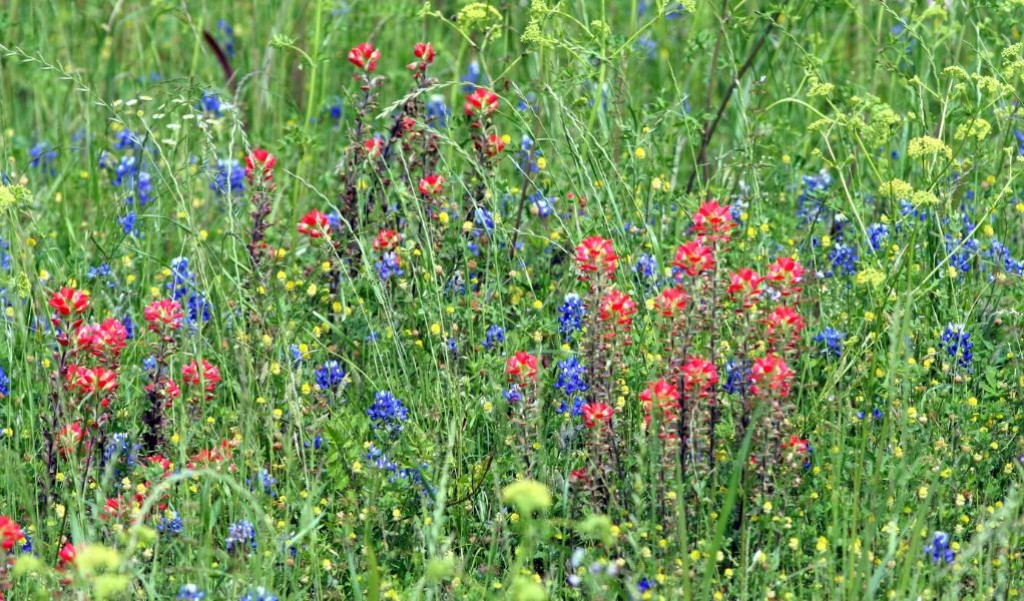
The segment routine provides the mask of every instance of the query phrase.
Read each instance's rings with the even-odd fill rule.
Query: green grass
[[[0,14],[0,171],[31,192],[0,197],[0,365],[11,381],[0,402],[0,510],[32,537],[31,552],[11,551],[28,575],[0,570],[0,590],[10,599],[175,598],[183,584],[194,583],[212,599],[238,599],[260,585],[283,599],[676,598],[1017,598],[1024,579],[1021,552],[1021,277],[1004,255],[1024,260],[1021,97],[1024,75],[1021,2],[952,2],[696,1],[691,12],[640,0],[493,1],[459,13],[468,2],[101,2],[9,2]],[[787,357],[794,387],[770,427],[771,399],[724,394],[684,401],[699,421],[718,411],[715,454],[697,453],[685,470],[645,422],[640,392],[660,376],[676,382],[683,359],[695,353],[713,360],[723,386],[727,359],[765,354],[763,323],[775,299],[738,313],[724,296],[729,273],[748,265],[762,274],[779,256],[793,256],[808,270],[797,307],[806,326]],[[186,256],[211,320],[176,333],[167,365],[184,393],[166,411],[164,455],[177,473],[104,463],[100,448],[116,432],[139,444],[151,378],[142,362],[160,349],[142,316],[145,305],[171,294],[173,259]],[[136,328],[117,366],[119,387],[107,412],[63,387],[48,299],[64,285],[91,291],[90,323],[130,315]],[[620,258],[617,283],[638,305],[631,332],[601,350],[593,303],[586,330],[565,341],[559,333],[559,306],[570,291],[592,301],[573,259],[575,245],[595,234],[612,240]],[[693,238],[691,216],[707,198],[735,206],[742,219],[714,275],[682,281],[692,296],[686,319],[670,331],[646,304],[664,287],[677,246]],[[254,147],[277,155],[264,258],[256,269],[250,259],[252,189],[219,194],[211,188],[218,160],[244,161]],[[396,147],[384,167],[354,151],[372,132],[388,136],[396,109],[436,95],[450,107],[449,127],[434,129],[438,148]],[[615,408],[612,442],[558,411],[557,363],[574,354],[611,374],[591,377],[587,399]],[[474,62],[501,105],[486,126],[509,139],[493,161],[482,159],[464,111],[463,77]],[[103,152],[141,159],[152,183],[152,202],[137,210],[136,235],[124,233],[129,187],[100,165]],[[518,350],[540,357],[535,410],[506,402],[506,360]],[[58,427],[80,420],[87,432],[77,451],[58,458],[52,499],[47,499],[47,443],[55,397],[65,410]],[[368,40],[381,50],[379,102],[363,114],[349,49]],[[374,431],[366,409],[387,389],[409,409],[404,431],[393,440]],[[381,229],[400,229],[402,275],[382,282],[372,241]],[[205,357],[223,377],[210,399],[181,380],[181,366]],[[329,242],[300,235],[295,224],[313,208],[345,217]],[[551,502],[532,515],[502,491],[525,478],[543,482]],[[367,458],[371,441],[401,467],[423,470],[426,494],[405,478],[393,482]],[[958,364],[941,343],[947,324],[964,324],[974,348],[972,365]],[[407,65],[421,40],[437,48],[430,81],[417,93]],[[254,523],[258,547],[249,554],[227,553],[228,526],[241,519]],[[318,390],[314,371],[332,359],[348,374],[341,394]],[[234,27],[231,82],[202,33],[227,44],[219,19]],[[433,209],[416,188],[425,170],[445,176],[445,192]],[[956,560],[934,563],[925,549],[936,531],[949,532]],[[74,542],[83,560],[59,574],[53,570],[64,542]],[[224,442],[231,448],[226,460],[193,467],[195,454]],[[838,357],[814,337],[829,326],[845,334]],[[844,273],[832,260],[842,246],[856,250],[856,273]],[[533,139],[537,171],[522,172],[521,137]],[[177,513],[184,527],[179,535],[157,534],[159,519]],[[784,457],[790,435],[810,442],[810,456]],[[640,255],[657,257],[655,279],[633,274]],[[207,91],[229,104],[214,118],[199,105]],[[605,468],[609,475],[581,487],[570,472]],[[117,149],[118,133],[133,131],[143,150]],[[490,232],[472,223],[477,206],[495,215]],[[103,518],[106,501],[121,495],[123,513]],[[505,342],[484,346],[491,325],[503,327]],[[262,469],[276,480],[273,497],[258,483]],[[555,207],[550,217],[530,199],[537,192]],[[345,203],[350,184],[360,220]],[[106,263],[110,278],[87,275]],[[872,248],[880,223],[889,236]]]

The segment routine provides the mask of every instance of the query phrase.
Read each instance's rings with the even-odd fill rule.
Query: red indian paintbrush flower
[[[637,305],[629,295],[617,289],[610,290],[601,300],[599,318],[606,321],[611,320],[618,325],[624,326],[627,331],[631,328],[633,316],[638,312]]]
[[[705,395],[718,381],[718,375],[715,366],[709,361],[700,357],[690,357],[681,367],[684,384],[684,389],[689,393],[695,393],[698,395]]]
[[[417,43],[414,47],[414,54],[418,60],[408,64],[408,69],[412,71],[425,71],[427,67],[433,63],[436,55],[435,48],[429,43]]]
[[[774,308],[769,314],[765,321],[766,327],[766,335],[769,340],[775,342],[786,338],[788,346],[794,344],[800,333],[805,326],[803,319],[795,309],[791,307],[781,305]]]
[[[432,174],[421,178],[419,185],[419,189],[420,193],[426,196],[435,196],[442,193],[445,180],[443,176]]]
[[[395,230],[382,229],[378,234],[371,244],[374,251],[379,252],[389,251],[394,249],[401,243],[401,234]]]
[[[689,276],[696,276],[706,271],[713,269],[715,265],[715,259],[711,248],[706,246],[698,241],[692,241],[681,244],[678,248],[672,264],[686,272]]]
[[[20,526],[14,521],[6,515],[0,515],[0,546],[6,551],[11,551],[14,546],[19,543],[24,536]]]
[[[800,286],[805,272],[801,264],[797,261],[787,256],[780,256],[775,262],[770,265],[766,279],[773,282],[780,284],[780,291],[783,296],[788,296],[794,294],[799,294],[802,289]]]
[[[662,422],[666,423],[677,418],[680,407],[678,390],[675,385],[669,382],[664,378],[660,378],[656,381],[650,382],[647,388],[639,394],[645,409],[645,422],[649,427],[652,417],[653,408],[657,407],[662,413]],[[667,431],[658,433],[661,438],[675,438],[677,434]]]
[[[502,152],[505,148],[505,144],[503,139],[498,134],[492,133],[487,138],[484,150],[485,154],[489,157],[493,157]]]
[[[87,352],[99,358],[117,359],[126,344],[128,334],[124,324],[118,320],[112,318],[106,320],[100,324],[90,324],[79,327],[74,334],[77,350]]]
[[[88,308],[89,302],[89,292],[64,287],[53,293],[49,302],[49,305],[54,308],[60,317],[67,317],[73,314],[81,314]]]
[[[196,360],[182,367],[182,379],[187,383],[193,385],[203,385],[205,390],[210,393],[215,390],[217,383],[221,381],[221,376],[218,368],[205,359],[201,359],[201,364]]]
[[[250,183],[253,183],[255,174],[259,172],[261,181],[270,183],[273,179],[273,170],[276,163],[276,156],[263,149],[256,149],[246,157],[246,175]]]
[[[744,267],[730,275],[730,284],[727,289],[727,293],[739,299],[743,307],[749,307],[758,300],[762,292],[760,285],[763,279],[755,272],[752,269]]]
[[[668,287],[661,291],[654,300],[654,306],[656,311],[665,318],[674,318],[682,314],[686,307],[689,299],[684,290],[679,287]]]
[[[488,116],[495,112],[499,105],[499,100],[497,95],[493,92],[481,87],[477,87],[472,93],[468,95],[464,104],[464,110],[466,115],[475,117],[479,115],[484,116]]]
[[[368,157],[372,158],[376,158],[382,155],[384,147],[384,140],[374,137],[368,139],[363,142],[363,148]]]
[[[301,218],[298,225],[298,230],[300,234],[306,235],[312,238],[319,238],[329,234],[331,230],[329,223],[328,217],[324,214],[314,209]]]
[[[603,402],[591,402],[583,405],[581,409],[586,428],[592,428],[597,427],[609,422],[614,414],[613,410],[610,406]]]
[[[68,542],[67,541],[58,554],[59,562],[56,570],[62,571],[68,566],[73,566],[77,557],[77,551],[75,547],[72,543]]]
[[[90,368],[73,365],[67,367],[66,377],[69,389],[74,390],[84,395],[96,393],[103,394],[115,391],[118,386],[117,372],[101,366]]]
[[[184,316],[180,303],[171,299],[163,299],[150,303],[144,310],[144,318],[149,324],[149,328],[155,332],[159,332],[165,328],[172,330],[180,328]]]
[[[773,353],[755,360],[751,369],[752,393],[756,395],[775,396],[783,399],[789,395],[794,374],[784,359]]]
[[[727,240],[729,231],[736,225],[732,218],[729,205],[720,205],[715,201],[704,202],[693,217],[693,232],[700,236],[706,237],[710,240]]]
[[[369,43],[365,42],[352,48],[349,52],[347,57],[350,63],[368,73],[372,73],[376,68],[377,63],[381,56],[381,52]]]
[[[611,240],[605,239],[599,236],[592,236],[583,240],[576,248],[576,259],[579,270],[583,274],[599,272],[613,278],[617,269],[619,258],[615,251]]]
[[[509,376],[509,380],[519,379],[524,381],[528,380],[535,381],[537,377],[538,369],[538,361],[537,357],[529,353],[522,351],[518,351],[506,361],[505,373]]]
[[[73,423],[66,425],[58,432],[57,443],[60,451],[63,456],[68,456],[75,452],[83,438],[83,432],[81,424],[78,421]]]

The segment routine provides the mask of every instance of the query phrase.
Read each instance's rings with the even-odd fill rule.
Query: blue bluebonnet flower
[[[433,127],[438,130],[447,128],[451,112],[446,103],[443,96],[439,94],[433,94],[428,99],[426,104],[427,122]]]
[[[955,558],[955,553],[950,547],[950,538],[948,534],[937,530],[933,535],[931,542],[925,546],[924,550],[931,558],[934,564],[943,563],[950,564],[954,562]]]
[[[336,391],[345,384],[346,373],[337,360],[329,360],[316,370],[315,375],[315,382],[320,389],[326,391]]]
[[[872,250],[876,252],[880,249],[882,245],[889,237],[890,233],[887,225],[879,223],[869,225],[867,229],[867,234],[869,238],[869,243]]]
[[[507,390],[502,393],[507,402],[514,404],[521,402],[524,399],[519,384],[513,382]]]
[[[474,59],[468,64],[466,74],[461,77],[459,81],[463,82],[462,91],[465,95],[474,91],[479,85],[486,85],[487,81],[487,77],[482,71],[479,61]]]
[[[401,267],[400,261],[397,255],[394,251],[382,253],[381,259],[377,262],[376,267],[379,276],[381,280],[387,280],[391,278],[400,276],[404,273]]]
[[[649,590],[654,587],[654,583],[646,577],[643,577],[638,583],[637,587],[639,592],[643,593]]]
[[[245,185],[245,170],[236,159],[221,159],[216,162],[214,170],[214,178],[209,187],[213,191],[219,196],[222,196],[229,193],[235,196],[241,195],[244,191]]]
[[[524,111],[530,110],[536,112],[539,107],[538,99],[536,93],[531,91],[520,98],[516,106],[517,110]]]
[[[197,585],[189,583],[181,586],[181,587],[176,598],[180,601],[201,601],[207,598],[206,597],[205,593],[201,591]]]
[[[23,533],[23,535],[25,542],[21,547],[21,551],[24,553],[31,553],[33,550],[33,540],[31,536],[27,533]]]
[[[115,135],[115,150],[130,150],[134,151],[141,150],[142,146],[141,140],[129,129],[120,129]],[[101,167],[103,167],[103,156],[106,152],[101,153]]]
[[[490,350],[497,344],[503,343],[505,340],[505,330],[495,323],[494,325],[489,326],[486,332],[485,339],[483,344],[484,348]]]
[[[136,337],[136,330],[135,325],[130,315],[125,315],[121,320],[121,322],[124,327],[126,331],[126,337],[129,341]]]
[[[569,411],[571,415],[577,416],[582,414],[582,407],[584,403],[583,394],[590,388],[586,382],[586,367],[580,363],[575,354],[557,363],[558,374],[554,386],[568,398],[561,401],[561,405],[557,410],[558,414]]]
[[[391,460],[385,452],[371,443],[367,450],[365,457],[376,468],[383,471],[393,472],[397,471],[398,467],[396,463]]]
[[[447,280],[445,287],[445,292],[458,295],[465,295],[467,290],[465,280],[461,272],[457,271]]]
[[[656,257],[646,254],[641,254],[637,260],[633,270],[641,277],[645,279],[650,278],[657,274],[658,264]]]
[[[577,294],[573,293],[565,294],[562,305],[558,308],[559,314],[559,330],[564,340],[569,340],[574,332],[581,331],[586,310],[581,297]]]
[[[528,199],[531,214],[542,219],[549,217],[554,213],[554,207],[555,197],[545,196],[541,190],[529,196]]]
[[[117,464],[114,470],[114,474],[120,477],[128,473],[136,464],[139,452],[141,448],[139,444],[134,444],[128,434],[124,433],[113,433],[103,450],[102,457],[102,466],[105,469],[112,464]]]
[[[184,531],[184,526],[179,514],[175,512],[169,517],[165,515],[160,517],[156,525],[156,529],[159,533],[174,537]],[[229,553],[231,550],[229,546]]]
[[[957,269],[958,272],[965,273],[971,270],[973,260],[980,250],[980,244],[976,239],[970,238],[964,241],[958,237],[948,233],[945,236],[945,248],[948,255],[948,264]]]
[[[823,169],[818,174],[805,176],[801,180],[801,192],[798,197],[797,208],[797,217],[805,223],[813,223],[825,208],[823,200],[832,183],[832,178],[827,170]]]
[[[749,389],[749,385],[751,373],[751,366],[748,362],[730,358],[725,365],[725,372],[726,376],[723,388],[728,394],[736,394],[745,395]]]
[[[255,551],[257,547],[256,532],[253,524],[245,519],[234,523],[229,526],[229,533],[225,540],[227,552],[231,553],[237,551],[244,551],[243,547],[249,547],[250,550]]]
[[[177,257],[171,261],[171,268],[172,278],[165,286],[171,293],[173,300],[184,301],[187,322],[194,327],[211,319],[210,304],[203,295],[196,291],[196,278],[189,268],[189,260],[185,257]]]
[[[10,380],[2,366],[0,366],[0,398],[9,396],[10,392]]]
[[[824,346],[820,351],[824,354],[835,357],[840,357],[842,353],[843,344],[846,334],[837,330],[830,326],[820,332],[814,337],[814,341]]]
[[[30,149],[30,168],[37,169],[46,176],[53,177],[56,175],[56,170],[55,165],[58,154],[48,142],[40,141]]]
[[[458,343],[455,337],[449,337],[446,343],[446,347],[449,352],[453,355],[457,355],[458,351]]]
[[[404,428],[404,423],[408,417],[408,411],[401,401],[389,391],[381,391],[375,394],[375,403],[366,411],[371,421],[371,428],[386,435],[394,440]]]
[[[155,355],[151,355],[143,359],[142,363],[144,370],[151,372],[157,368],[157,361]]]
[[[291,356],[292,362],[292,367],[297,367],[301,365],[303,361],[304,357],[299,345],[294,343],[289,346],[289,352]]]
[[[261,586],[248,593],[241,597],[240,601],[279,601],[278,597],[268,592],[265,588]]]
[[[204,91],[199,102],[195,106],[196,109],[201,111],[216,118],[221,117],[223,105],[219,96],[217,93],[209,91]]]
[[[841,275],[854,275],[857,271],[857,263],[859,259],[856,249],[850,246],[841,243],[837,243],[829,254],[828,257],[832,264],[832,268],[825,274],[830,277],[836,274]]]
[[[7,251],[9,248],[9,242],[0,237],[0,269],[6,271],[10,271],[12,262],[12,257]]]
[[[137,202],[138,206],[142,207],[152,202],[152,195],[153,187],[150,173],[142,168],[142,163],[136,156],[123,155],[114,170],[115,176],[111,184],[116,187],[123,187],[128,191],[124,203],[129,206]],[[101,167],[105,160],[101,155]]]
[[[330,102],[327,107],[325,107],[323,111],[332,122],[338,123],[343,115],[343,107],[344,109],[343,100],[339,97],[335,97]]]
[[[985,253],[991,258],[1001,265],[1006,272],[1015,275],[1024,275],[1024,263],[1013,258],[1009,249],[997,239],[993,238],[990,249]],[[995,278],[994,274],[990,276],[990,281]]]
[[[494,231],[495,223],[493,213],[482,207],[478,207],[475,212],[475,222],[478,227],[481,227],[488,232]]]
[[[644,53],[649,61],[657,58],[657,44],[653,37],[648,33],[645,33],[635,42],[634,46],[637,52]]]
[[[971,340],[971,334],[965,330],[965,324],[960,324],[948,323],[941,336],[940,346],[944,349],[952,360],[961,368],[968,369],[971,367],[973,360],[973,343]]]
[[[137,228],[137,215],[135,211],[131,210],[124,216],[118,219],[118,221],[122,228],[122,232],[126,235],[131,235],[138,236],[139,232]]]
[[[235,36],[233,28],[227,20],[222,18],[217,20],[217,29],[221,32],[224,42],[223,47],[225,53],[229,59],[234,58],[236,50],[235,45]]]
[[[262,485],[264,493],[275,499],[278,497],[278,493],[276,489],[277,480],[271,475],[267,469],[261,469],[258,475],[258,482]],[[250,491],[253,491],[254,485],[252,478],[247,478],[246,481]]]

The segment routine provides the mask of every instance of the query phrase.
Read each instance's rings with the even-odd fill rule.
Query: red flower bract
[[[369,158],[378,158],[383,153],[384,145],[384,140],[374,137],[368,139],[363,142],[363,148]]]
[[[442,193],[445,180],[444,176],[433,174],[423,177],[419,182],[419,189],[420,193],[426,196],[435,196]]]
[[[763,279],[755,272],[749,268],[741,268],[730,276],[730,284],[727,290],[728,294],[738,297],[744,307],[748,307],[758,300],[762,292],[760,285]]]
[[[754,395],[777,396],[783,399],[789,395],[794,374],[784,359],[773,353],[764,357],[755,359],[751,371],[752,391]]]
[[[704,202],[693,217],[693,231],[700,236],[707,237],[711,240],[727,240],[729,231],[736,225],[732,218],[729,205],[719,205],[717,201]]]
[[[364,70],[368,73],[373,72],[376,68],[377,63],[381,56],[380,51],[376,49],[370,43],[364,42],[352,48],[349,52],[347,57],[350,63],[359,68]]]
[[[487,138],[484,150],[485,154],[489,157],[494,157],[505,149],[505,144],[501,137],[497,134],[492,133]]]
[[[618,256],[615,251],[611,240],[605,239],[599,236],[592,236],[583,240],[576,248],[576,260],[578,268],[583,274],[599,272],[614,278],[618,263]]]
[[[609,422],[614,414],[613,410],[610,406],[603,402],[591,402],[583,405],[581,409],[586,428],[594,428]]]
[[[101,324],[90,324],[79,327],[75,334],[75,340],[78,350],[87,352],[101,359],[117,359],[126,345],[127,331],[124,325],[119,320],[111,318],[106,320]]]
[[[664,317],[671,318],[679,316],[686,307],[689,299],[684,290],[679,287],[671,287],[663,290],[654,300],[655,310]]]
[[[5,515],[0,515],[0,545],[4,550],[9,552],[24,536],[20,527],[18,524]]]
[[[435,58],[436,54],[435,50],[431,43],[417,43],[414,47],[414,55],[421,60],[424,68],[428,65],[432,64]]]
[[[537,357],[529,353],[522,351],[518,351],[506,361],[505,373],[509,376],[509,380],[518,379],[524,381],[536,381],[538,370],[538,361]]]
[[[638,312],[636,304],[628,294],[614,288],[601,299],[599,317],[603,320],[613,320],[615,324],[624,326],[627,331],[631,328],[633,316]]]
[[[718,381],[718,375],[715,366],[709,361],[700,357],[690,357],[681,367],[686,392],[701,395],[705,395]]]
[[[800,286],[805,272],[801,264],[797,261],[787,256],[780,256],[776,261],[769,266],[767,280],[780,284],[780,291],[784,297],[793,294],[799,294],[802,289]]]
[[[487,116],[496,111],[499,105],[499,100],[497,94],[479,86],[472,93],[468,95],[464,104],[465,115],[472,116],[480,115]]]
[[[715,260],[712,249],[704,245],[698,241],[692,241],[681,244],[678,248],[672,264],[686,272],[689,276],[696,276],[706,271],[713,269],[715,265]]]
[[[301,218],[298,225],[298,230],[300,234],[306,235],[312,238],[319,238],[329,234],[331,230],[327,216],[315,209],[314,209]]]
[[[261,179],[266,182],[271,182],[273,179],[273,169],[276,163],[276,156],[263,149],[256,149],[246,157],[246,175],[251,184],[254,179],[254,175],[258,170],[261,175]]]
[[[73,365],[67,367],[66,379],[69,389],[78,392],[83,395],[96,394],[104,394],[115,391],[118,386],[117,372],[101,366],[90,368]]]
[[[150,303],[144,310],[144,319],[149,323],[149,327],[152,331],[157,332],[164,328],[174,330],[179,328],[184,317],[180,303],[171,299],[163,299]]]
[[[395,230],[384,229],[380,231],[372,243],[373,250],[377,252],[388,251],[392,250],[398,246],[401,241],[401,234]]]
[[[53,293],[49,302],[49,305],[54,308],[61,317],[66,317],[72,314],[81,314],[88,308],[89,302],[89,293],[71,288],[65,287]]]
[[[766,327],[766,335],[770,341],[774,341],[781,335],[793,342],[794,342],[805,325],[803,319],[796,310],[791,307],[781,305],[774,308],[769,314],[765,321]]]
[[[215,390],[217,383],[221,381],[221,376],[218,368],[205,359],[201,359],[201,363],[196,360],[182,367],[182,379],[187,383],[193,385],[203,385],[205,390],[211,393]]]

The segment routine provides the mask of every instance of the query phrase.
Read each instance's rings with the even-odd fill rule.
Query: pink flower
[[[111,318],[98,325],[89,325],[81,326],[75,333],[76,342],[80,350],[86,351],[93,355],[102,359],[116,360],[126,345],[127,331],[125,327],[119,320]]]
[[[368,73],[372,73],[376,68],[377,63],[381,56],[380,51],[376,49],[370,43],[364,42],[352,48],[348,54],[348,61],[358,68],[362,69]]]
[[[20,526],[6,515],[0,515],[0,545],[4,550],[9,552],[24,536]]]
[[[743,307],[749,307],[758,300],[762,292],[760,285],[763,279],[755,272],[749,268],[741,268],[730,276],[730,284],[727,290],[728,294],[738,297]]]
[[[802,289],[800,286],[805,272],[803,267],[798,261],[786,256],[780,256],[775,262],[770,265],[766,279],[773,282],[780,284],[780,291],[783,296],[787,296],[800,293]]]
[[[49,302],[49,305],[54,308],[61,317],[66,317],[75,314],[81,314],[88,308],[89,302],[89,293],[71,288],[65,287],[53,293]]]

